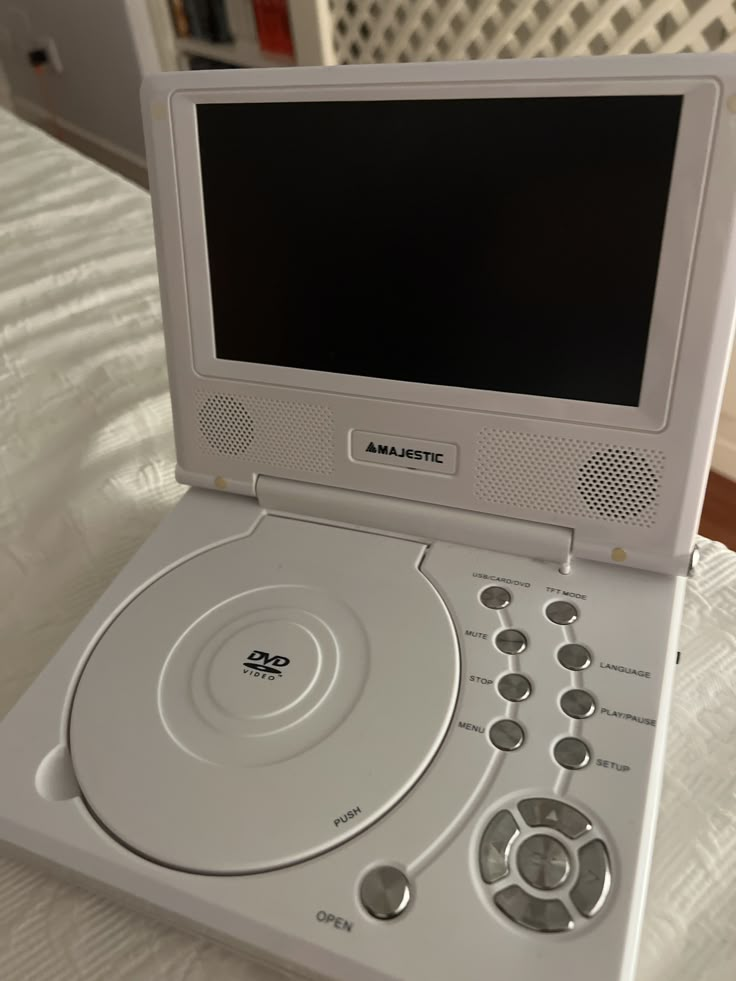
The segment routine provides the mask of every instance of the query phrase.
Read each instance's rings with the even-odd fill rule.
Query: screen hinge
[[[441,541],[553,562],[566,574],[571,569],[573,534],[571,529],[517,519],[321,485],[261,476],[256,482],[256,496],[261,506],[272,514],[301,517],[360,530],[375,531],[428,543]]]

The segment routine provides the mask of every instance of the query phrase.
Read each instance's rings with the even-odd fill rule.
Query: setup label
[[[631,769],[630,765],[621,763],[614,761],[596,758],[596,766],[614,770],[618,772],[625,773],[629,772]]]

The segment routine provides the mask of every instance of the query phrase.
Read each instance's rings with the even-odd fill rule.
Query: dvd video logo
[[[290,659],[286,657],[278,655],[272,655],[267,652],[259,650],[253,650],[247,660],[243,662],[244,673],[255,673],[256,676],[264,675],[273,677],[276,676],[282,676],[282,670],[290,663]]]

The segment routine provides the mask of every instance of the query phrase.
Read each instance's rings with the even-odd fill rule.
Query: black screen
[[[199,105],[198,128],[217,357],[374,377],[638,406],[669,187],[682,101],[680,96],[599,97]]]

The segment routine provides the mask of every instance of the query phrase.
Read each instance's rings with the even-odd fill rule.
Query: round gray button
[[[558,933],[573,929],[574,922],[563,903],[556,899],[542,899],[525,892],[519,885],[513,885],[496,893],[494,899],[496,906],[510,919],[521,926],[540,933]]]
[[[595,699],[591,693],[583,689],[570,689],[562,694],[560,701],[560,706],[562,710],[567,716],[577,719],[583,719],[588,717],[594,713],[596,706]]]
[[[369,914],[378,919],[391,919],[402,913],[409,903],[411,895],[408,879],[402,871],[392,866],[380,866],[367,873],[360,885],[360,900]]]
[[[557,654],[558,662],[565,668],[571,671],[578,671],[586,669],[591,664],[591,656],[589,650],[582,645],[573,643],[564,645],[559,649]]]
[[[525,700],[531,693],[531,684],[528,678],[521,674],[512,673],[502,676],[497,683],[497,689],[500,695],[509,701],[518,702]]]
[[[504,629],[496,636],[495,641],[496,647],[502,652],[509,655],[514,655],[522,653],[526,649],[527,643],[527,638],[521,631],[513,629]]]
[[[517,859],[520,875],[532,886],[541,890],[555,889],[565,881],[570,871],[570,861],[568,853],[562,844],[550,836],[538,834],[527,839],[519,846]]]
[[[554,758],[559,765],[567,769],[575,770],[584,768],[590,761],[590,753],[588,747],[582,740],[572,737],[564,737],[557,742],[553,749]]]
[[[547,606],[545,612],[548,619],[554,623],[561,625],[568,625],[574,623],[578,618],[578,610],[574,605],[566,601],[554,601]]]
[[[511,602],[511,597],[509,591],[504,588],[497,586],[491,586],[484,589],[480,594],[480,602],[485,606],[490,609],[498,610],[506,608]]]
[[[481,875],[486,883],[492,884],[508,875],[509,871],[509,855],[512,843],[520,835],[520,829],[510,811],[504,810],[494,815],[484,831],[481,841],[479,852],[479,858]]]
[[[607,849],[599,838],[583,846],[578,853],[579,872],[577,881],[569,896],[579,911],[586,917],[592,917],[602,908],[611,886],[611,868]]]
[[[511,719],[502,719],[492,725],[490,729],[489,736],[491,743],[498,749],[504,751],[512,751],[518,749],[524,743],[524,731],[520,725]]]

